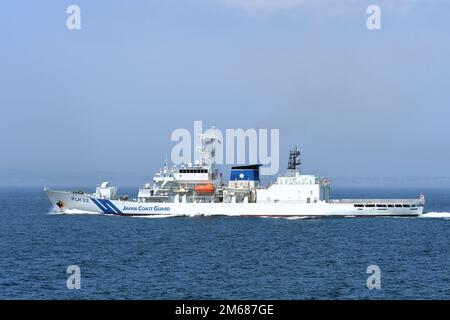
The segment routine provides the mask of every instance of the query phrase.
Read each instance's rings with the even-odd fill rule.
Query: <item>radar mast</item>
[[[301,156],[300,149],[296,146],[295,145],[294,149],[290,150],[289,154],[288,169],[288,175],[291,176],[299,175],[300,173],[299,166],[301,165],[301,161],[300,154]]]

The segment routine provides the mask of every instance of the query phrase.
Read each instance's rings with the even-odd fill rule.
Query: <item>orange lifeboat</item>
[[[196,193],[213,193],[215,189],[213,184],[211,183],[208,184],[196,185],[194,189]]]

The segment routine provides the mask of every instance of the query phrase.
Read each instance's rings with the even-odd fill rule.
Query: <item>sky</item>
[[[171,132],[179,127],[193,130],[193,121],[202,120],[205,127],[213,125],[222,130],[229,128],[276,128],[280,130],[280,172],[284,171],[287,151],[296,144],[302,149],[303,172],[335,177],[398,178],[450,177],[450,1],[428,0],[367,1],[345,0],[163,0],[114,1],[58,0],[27,1],[18,0],[0,2],[0,185],[11,183],[12,177],[35,173],[51,175],[88,172],[137,173],[147,182],[161,165],[175,143],[170,140]],[[368,30],[366,8],[373,3],[381,8],[381,30]],[[81,8],[81,30],[67,30],[67,6],[75,4]]]

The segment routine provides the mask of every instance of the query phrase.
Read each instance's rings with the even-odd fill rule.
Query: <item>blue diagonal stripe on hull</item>
[[[108,200],[99,199],[91,198],[92,202],[94,202],[96,206],[100,208],[103,212],[103,213],[110,214],[120,213],[120,210],[116,208],[117,210],[117,212],[114,208],[116,207]]]
[[[97,205],[97,207],[98,207],[103,211],[101,212],[105,213],[105,208],[101,205],[100,204],[95,198],[90,198],[93,203]]]
[[[122,213],[120,209],[115,206],[111,201],[107,200],[106,201],[108,202],[109,206],[113,208],[116,212],[116,213],[120,213],[118,214]]]

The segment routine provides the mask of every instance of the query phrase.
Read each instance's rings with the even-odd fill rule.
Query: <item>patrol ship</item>
[[[422,194],[416,199],[331,199],[330,194],[330,182],[325,178],[313,175],[305,175],[300,172],[300,151],[297,147],[290,151],[288,164],[286,173],[278,177],[275,182],[267,186],[261,185],[259,173],[260,164],[233,166],[228,182],[224,181],[216,168],[214,159],[216,135],[202,135],[201,159],[197,163],[170,167],[166,163],[155,175],[152,183],[148,183],[139,189],[137,198],[132,199],[124,195],[118,195],[118,188],[105,181],[97,187],[95,193],[45,190],[55,210],[62,212],[69,212],[74,209],[83,212],[91,212],[111,215],[134,216],[195,216],[199,215],[212,216],[216,215],[261,217],[344,216],[418,216],[423,214],[425,199]]]

